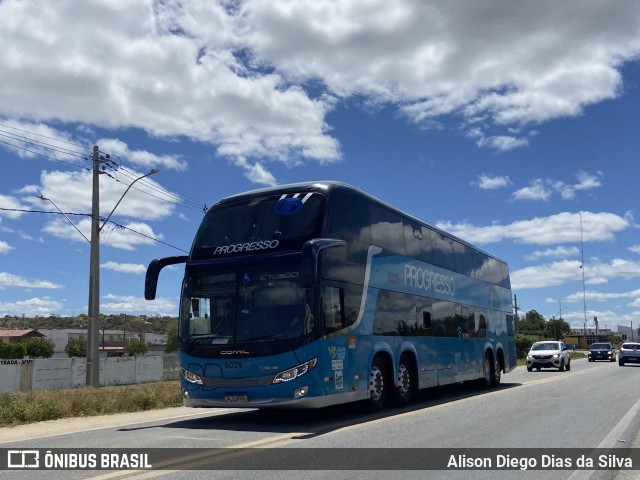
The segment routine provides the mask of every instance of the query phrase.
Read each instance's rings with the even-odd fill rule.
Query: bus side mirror
[[[305,242],[302,248],[301,273],[302,283],[303,288],[310,288],[317,283],[317,275],[318,257],[321,251],[330,248],[341,246],[346,246],[346,242],[342,240],[317,238]]]
[[[160,271],[166,266],[181,263],[186,263],[188,256],[175,256],[171,257],[168,257],[152,260],[147,269],[145,281],[145,300],[153,300],[156,296],[157,284]]]

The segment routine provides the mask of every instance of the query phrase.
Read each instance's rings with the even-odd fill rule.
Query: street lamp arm
[[[125,196],[134,184],[138,181],[144,178],[159,172],[159,169],[154,168],[148,173],[135,179],[127,188],[118,201],[101,226],[99,227],[98,232],[102,230],[110,218]]]

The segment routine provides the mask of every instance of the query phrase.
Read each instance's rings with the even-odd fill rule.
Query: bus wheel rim
[[[384,378],[383,374],[381,370],[378,366],[373,366],[371,370],[370,381],[370,396],[373,401],[378,401],[382,398],[384,390]]]
[[[407,367],[402,363],[399,368],[399,375],[400,383],[399,381],[398,391],[399,395],[403,397],[407,396],[410,392],[411,388],[411,376],[409,371]]]

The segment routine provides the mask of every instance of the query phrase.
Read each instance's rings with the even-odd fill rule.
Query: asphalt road
[[[386,410],[379,414],[364,414],[357,405],[310,411],[288,411],[220,409],[202,410],[181,408],[142,413],[57,421],[0,430],[0,449],[69,449],[73,451],[109,452],[110,448],[124,448],[136,452],[146,449],[168,449],[151,451],[154,469],[111,471],[88,470],[44,471],[7,470],[0,472],[0,478],[39,478],[45,473],[48,479],[90,479],[209,478],[240,479],[297,478],[312,479],[367,478],[508,479],[515,478],[588,480],[640,478],[640,462],[622,449],[640,446],[637,439],[640,428],[640,366],[604,362],[590,363],[582,359],[573,361],[570,372],[545,370],[528,373],[523,366],[503,376],[501,386],[493,391],[462,385],[426,390],[407,408]],[[634,461],[634,470],[600,469],[597,461],[593,469],[575,469],[576,457],[593,449],[605,455],[605,462]],[[417,470],[432,454],[445,463],[454,462],[441,470]],[[492,470],[475,468],[460,470],[456,463],[491,461]],[[533,460],[550,462],[553,466],[540,470],[530,469]]]

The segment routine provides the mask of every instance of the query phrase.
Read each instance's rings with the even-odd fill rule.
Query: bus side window
[[[327,334],[344,328],[344,292],[342,288],[326,286],[324,290],[323,301],[324,333]]]
[[[194,335],[203,334],[211,334],[211,320],[208,313],[210,310],[208,299],[196,298],[191,298],[191,307],[189,325],[189,333]]]
[[[422,328],[425,329],[430,329],[432,328],[431,319],[431,313],[428,311],[423,311],[422,314]]]

